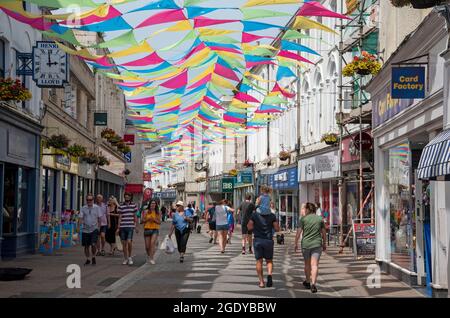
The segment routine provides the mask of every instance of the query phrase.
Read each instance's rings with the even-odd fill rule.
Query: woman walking
[[[159,211],[157,203],[155,200],[151,200],[147,208],[143,211],[141,223],[145,224],[144,225],[144,232],[145,246],[147,254],[147,263],[154,265],[155,263],[154,257],[156,250],[156,246],[160,227],[162,219],[161,213]]]
[[[109,255],[114,256],[114,252],[117,250],[116,243],[116,234],[118,223],[119,216],[118,209],[119,204],[116,198],[112,196],[111,196],[108,201],[108,212],[107,216],[108,218],[108,227],[106,233],[106,238],[105,236],[106,241],[110,246],[110,250]]]
[[[172,224],[169,234],[170,240],[174,231],[177,243],[178,251],[180,255],[180,263],[184,263],[184,256],[190,233],[189,225],[193,220],[189,217],[185,215],[184,204],[182,201],[176,203],[177,211],[173,214],[172,219]]]
[[[215,211],[214,215],[216,226],[216,230],[218,234],[219,244],[220,249],[222,254],[225,253],[225,249],[227,242],[227,238],[229,227],[228,223],[227,210],[228,208],[225,203],[226,201],[221,199],[220,204],[219,204],[215,207]]]
[[[301,243],[303,258],[304,256],[305,266],[304,270],[306,279],[303,283],[304,287],[311,290],[312,293],[317,293],[316,283],[317,283],[319,261],[322,251],[326,251],[326,232],[324,223],[321,216],[316,215],[316,206],[311,203],[307,203],[305,206],[306,215],[300,219],[300,223],[297,232],[295,240],[295,251],[298,252],[298,242],[302,233],[303,235]]]
[[[227,212],[228,228],[229,226],[228,232],[228,236],[227,243],[230,244],[231,244],[231,240],[233,232],[234,232],[235,224],[235,219],[234,214],[235,210],[232,207],[232,203],[230,202],[228,202],[227,208]]]

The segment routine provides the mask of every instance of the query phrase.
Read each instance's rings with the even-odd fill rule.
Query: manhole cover
[[[111,285],[116,282],[116,281],[120,279],[119,277],[112,277],[108,278],[102,281],[97,285],[100,286],[106,287]]]

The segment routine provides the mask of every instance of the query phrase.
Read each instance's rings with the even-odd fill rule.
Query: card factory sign
[[[391,88],[391,92],[392,98],[397,99],[421,99],[425,98],[425,67],[393,67],[392,70]]]
[[[338,151],[332,152],[305,159],[299,161],[299,168],[300,182],[304,182],[311,181],[334,178],[338,176],[338,166],[339,162],[338,157]]]

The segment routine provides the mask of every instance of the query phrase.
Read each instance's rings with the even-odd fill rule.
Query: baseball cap
[[[178,201],[176,204],[176,206],[184,206],[184,205],[183,201]]]

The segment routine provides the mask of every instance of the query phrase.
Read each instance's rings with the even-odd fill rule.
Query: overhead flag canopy
[[[336,32],[325,25],[316,21],[315,17],[331,19],[348,19],[343,15],[332,11],[317,1],[289,0],[243,0],[239,1],[193,0],[24,0],[29,3],[48,8],[42,15],[23,10],[22,0],[0,0],[0,10],[15,20],[35,28],[54,41],[66,52],[83,60],[103,75],[114,79],[115,83],[124,92],[128,109],[127,118],[136,127],[138,140],[162,142],[168,156],[159,162],[151,171],[163,171],[173,168],[186,157],[200,155],[214,142],[228,138],[247,135],[267,125],[274,114],[283,112],[288,99],[294,96],[290,89],[280,83],[287,78],[297,78],[301,73],[294,69],[316,61],[319,53],[306,46],[304,39],[311,39],[303,30],[315,29],[319,32]],[[264,65],[273,67],[277,78],[265,79],[253,70]],[[81,34],[98,33],[98,42],[87,41]],[[200,142],[203,146],[193,149],[192,139]]]

